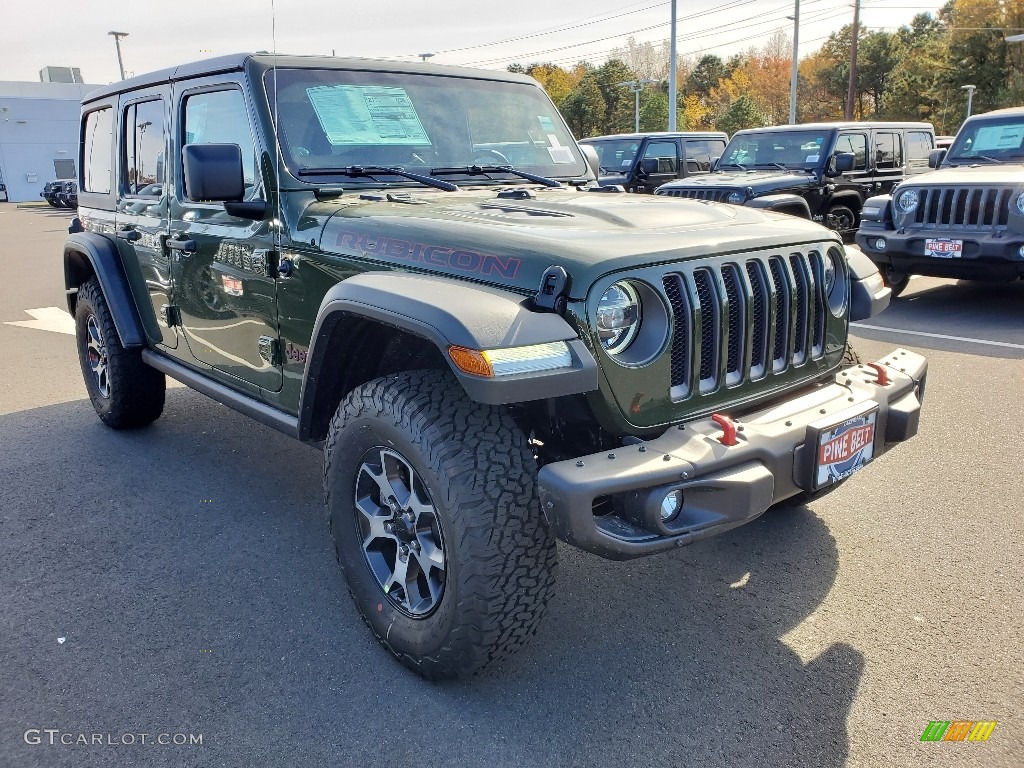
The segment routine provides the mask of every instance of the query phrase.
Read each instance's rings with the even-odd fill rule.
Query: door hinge
[[[258,340],[258,345],[260,357],[273,366],[278,366],[282,365],[281,343],[278,338],[266,336],[261,336]]]
[[[176,305],[164,304],[161,308],[162,320],[165,326],[169,328],[181,325],[181,319],[180,310]]]

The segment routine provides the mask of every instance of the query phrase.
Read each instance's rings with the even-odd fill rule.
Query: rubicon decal
[[[484,276],[496,276],[510,280],[515,278],[521,265],[521,260],[514,257],[505,257],[468,250],[428,244],[387,237],[375,236],[343,230],[337,233],[336,246],[365,255],[371,254],[457,270]]]

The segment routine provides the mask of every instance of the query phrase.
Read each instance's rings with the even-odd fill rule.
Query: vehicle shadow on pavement
[[[867,325],[966,338],[976,338],[1019,345],[1024,344],[1024,281],[1001,283],[989,283],[974,281],[936,281],[920,279],[912,281],[907,293],[891,302],[888,308],[878,316],[865,321]],[[896,341],[909,346],[1010,359],[1024,359],[1024,349],[994,345],[974,345],[954,340],[917,335],[895,336],[853,324],[851,332],[882,341]]]
[[[85,400],[0,417],[0,584],[0,765],[123,766],[125,748],[25,744],[25,729],[57,728],[74,733],[203,733],[202,746],[152,748],[144,754],[146,766],[195,764],[556,766],[691,765],[840,766],[848,755],[847,717],[865,662],[853,647],[837,642],[807,664],[779,638],[813,613],[836,580],[839,553],[825,523],[804,508],[781,509],[722,537],[664,556],[626,563],[610,563],[562,546],[558,593],[536,640],[517,656],[468,681],[432,685],[407,672],[378,646],[358,616],[337,568],[321,507],[321,455],[188,390],[173,389],[163,418],[145,430],[116,433],[101,426]]]

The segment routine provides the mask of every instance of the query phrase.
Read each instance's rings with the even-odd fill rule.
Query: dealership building
[[[41,82],[0,82],[0,187],[0,205],[7,198],[8,202],[39,201],[42,187],[48,180],[77,178],[80,103],[84,95],[100,86],[82,83],[78,68],[48,67],[40,72]]]

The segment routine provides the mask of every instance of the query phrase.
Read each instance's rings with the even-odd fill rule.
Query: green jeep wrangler
[[[848,322],[882,310],[890,297],[872,263],[817,224],[748,208],[623,194],[597,186],[593,169],[538,83],[522,75],[417,64],[259,54],[224,57],[174,68],[98,89],[82,104],[80,210],[64,249],[67,294],[88,394],[101,420],[115,429],[141,427],[161,415],[167,375],[279,431],[323,448],[327,518],[353,598],[377,638],[403,663],[430,679],[466,675],[518,648],[534,634],[555,586],[556,538],[603,557],[625,559],[674,549],[750,521],[784,498],[826,492],[891,446],[916,434],[927,366],[917,354],[897,349],[880,363],[852,364],[847,346]]]

